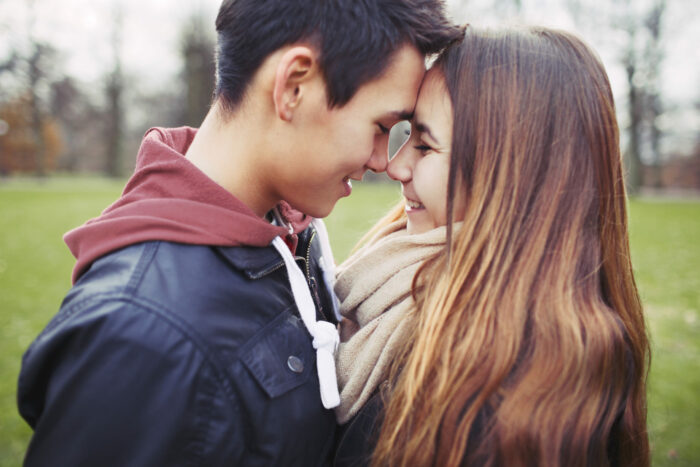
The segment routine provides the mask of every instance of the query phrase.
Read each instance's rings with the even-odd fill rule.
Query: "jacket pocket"
[[[289,309],[282,313],[260,331],[248,342],[240,355],[240,360],[263,390],[270,398],[275,398],[305,383],[315,371],[315,356],[310,337],[300,319],[291,313]]]

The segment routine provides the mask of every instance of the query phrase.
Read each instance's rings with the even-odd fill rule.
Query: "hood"
[[[196,129],[184,127],[175,129],[153,128],[146,133],[138,154],[135,172],[127,183],[120,198],[98,217],[67,233],[63,238],[77,260],[72,277],[74,284],[96,259],[118,249],[141,242],[159,240],[189,244],[229,247],[244,246],[264,247],[270,245],[275,237],[281,236],[293,251],[296,244],[296,234],[308,226],[312,219],[283,202],[277,207],[283,221],[289,224],[290,228],[273,225],[258,216],[244,204],[198,169],[184,156],[196,133]]]

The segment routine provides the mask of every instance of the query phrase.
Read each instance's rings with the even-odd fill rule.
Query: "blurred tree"
[[[1,109],[0,119],[4,120],[2,140],[3,152],[3,173],[12,170],[21,170],[26,172],[30,167],[37,177],[44,177],[55,160],[57,148],[62,146],[55,121],[49,117],[47,108],[48,90],[51,82],[60,71],[60,57],[56,49],[50,44],[38,38],[35,30],[38,0],[27,0],[25,4],[27,16],[27,21],[22,40],[8,42],[8,57],[0,62],[0,78],[2,78],[0,100]],[[20,156],[26,160],[17,160]],[[12,150],[18,153],[8,153]]]
[[[7,78],[11,79],[17,72],[18,66],[21,58],[17,50],[13,50],[10,46],[8,52],[7,56],[0,58],[0,103],[6,102],[11,98],[12,94],[5,80]]]
[[[666,0],[656,0],[648,12],[644,21],[644,25],[648,33],[649,38],[643,51],[644,60],[647,65],[647,76],[645,90],[646,119],[648,127],[650,146],[650,164],[653,168],[654,179],[651,184],[657,188],[661,188],[663,184],[661,174],[662,157],[660,150],[660,140],[662,135],[659,125],[659,118],[663,112],[662,101],[660,93],[660,70],[662,61],[664,57],[664,50],[662,40],[662,21],[664,12],[666,8]]]
[[[115,4],[113,29],[112,34],[113,68],[106,78],[105,93],[106,102],[105,117],[105,132],[106,150],[105,175],[118,178],[121,174],[121,158],[124,130],[124,111],[123,107],[124,79],[122,68],[121,50],[123,26],[123,11],[120,4]]]
[[[120,161],[121,159],[124,117],[122,103],[124,87],[124,83],[121,67],[117,64],[113,72],[108,75],[105,88],[106,106],[104,113],[106,152],[105,168],[104,171],[107,176],[114,177],[119,177],[121,173]]]
[[[628,113],[629,117],[628,134],[629,144],[626,153],[629,173],[628,188],[631,192],[637,191],[642,185],[647,184],[659,187],[662,183],[658,167],[661,163],[660,144],[661,133],[658,123],[658,118],[662,111],[660,84],[660,67],[664,54],[661,34],[663,14],[666,8],[666,0],[653,0],[645,9],[630,0],[625,0],[621,13],[622,30],[627,33],[627,43],[621,58],[626,71],[628,90]],[[652,172],[655,180],[643,180],[641,167],[645,156],[649,164],[657,168]]]
[[[663,14],[666,9],[666,0],[629,1],[612,0],[595,4],[578,0],[566,0],[569,11],[580,27],[590,30],[591,34],[621,35],[618,57],[625,71],[627,83],[627,97],[626,102],[627,124],[625,129],[627,145],[624,151],[625,162],[627,167],[627,189],[634,194],[644,184],[642,166],[645,161],[653,165],[661,164],[660,140],[663,136],[658,121],[662,108],[660,69],[665,53],[663,41]],[[600,23],[599,18],[610,18],[608,23]],[[657,176],[653,184],[657,185],[661,183],[661,178]]]
[[[58,155],[63,151],[63,143],[58,124],[50,115],[41,114],[38,119],[41,124],[39,138],[35,133],[36,118],[33,114],[35,110],[32,103],[33,96],[26,94],[0,105],[0,114],[9,129],[4,135],[0,135],[0,174],[6,175],[14,173],[45,173],[54,168]],[[43,159],[39,160],[36,156],[38,149],[36,144],[42,144]],[[42,164],[40,168],[36,166]]]
[[[29,126],[29,105],[28,100],[25,96],[14,101],[7,101],[0,104],[0,114],[7,127],[5,132],[0,138],[0,174],[5,176],[11,174],[19,169],[23,159],[29,159],[24,156],[32,151],[33,147],[33,143]]]
[[[43,103],[40,97],[40,87],[44,84],[47,77],[48,62],[55,57],[55,50],[46,44],[32,39],[31,43],[32,47],[32,51],[27,61],[28,69],[28,76],[30,115],[32,140],[34,140],[34,150],[30,155],[34,160],[31,165],[35,168],[35,174],[39,177],[45,177],[47,172],[46,162],[46,142],[44,138],[44,120]]]
[[[103,120],[104,111],[95,106],[73,78],[67,76],[51,84],[49,113],[55,118],[64,142],[64,151],[60,154],[56,164],[57,169],[70,172],[78,171],[95,164],[95,159],[104,160],[103,130],[101,125],[94,124]]]
[[[199,126],[207,113],[211,104],[213,95],[215,70],[214,52],[215,48],[215,41],[212,35],[210,27],[206,24],[205,16],[197,11],[186,22],[181,33],[180,53],[183,61],[182,80],[185,90],[185,100],[183,104],[183,123],[190,126]]]
[[[637,191],[641,185],[641,128],[643,110],[641,89],[637,85],[635,79],[638,74],[638,56],[635,50],[635,41],[637,30],[630,16],[626,30],[628,37],[628,41],[621,59],[627,76],[627,104],[628,122],[627,131],[628,143],[624,155],[627,168],[627,189],[633,193]]]
[[[16,51],[12,51],[9,57],[0,61],[0,74],[7,72],[11,72],[15,69],[18,59],[18,55]]]

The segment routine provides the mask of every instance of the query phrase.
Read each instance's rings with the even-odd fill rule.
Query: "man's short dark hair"
[[[269,55],[283,46],[300,41],[308,41],[318,48],[320,56],[319,64],[325,78],[329,107],[342,106],[348,102],[362,85],[380,76],[389,64],[392,54],[407,42],[426,55],[438,52],[462,36],[463,31],[446,20],[443,0],[223,0],[216,22],[218,35],[217,50],[217,71],[215,97],[230,111],[236,108],[241,101],[254,74]]]

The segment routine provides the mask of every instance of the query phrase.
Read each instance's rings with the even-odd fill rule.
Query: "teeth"
[[[409,208],[414,209],[418,209],[423,207],[423,206],[420,202],[416,202],[411,200],[406,199],[406,203]]]

